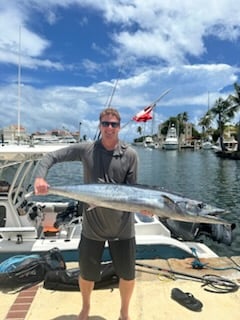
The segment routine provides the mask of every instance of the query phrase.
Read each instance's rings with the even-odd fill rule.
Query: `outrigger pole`
[[[119,79],[119,75],[118,73],[118,78],[116,80],[111,94],[108,100],[107,99],[106,108],[107,108],[111,106],[112,102],[116,89]],[[98,141],[100,137],[100,133],[97,127],[97,131],[95,135],[94,139],[95,141],[97,136]],[[120,74],[120,71],[119,72]]]
[[[115,82],[112,92],[112,93],[109,99],[108,103],[106,103],[106,107],[110,107],[112,103],[113,97],[115,93],[116,89],[119,79],[119,76]]]

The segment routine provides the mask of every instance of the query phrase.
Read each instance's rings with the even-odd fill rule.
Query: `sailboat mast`
[[[21,102],[21,26],[19,26],[19,42],[18,59],[18,105],[17,122],[17,133],[18,145],[20,141],[20,122]]]

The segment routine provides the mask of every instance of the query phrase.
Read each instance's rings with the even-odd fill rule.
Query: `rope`
[[[195,248],[191,248],[192,251],[195,257],[191,264],[193,269],[201,269],[205,268],[218,271],[231,270],[235,270],[240,271],[240,267],[236,266],[237,267],[232,266],[222,267],[213,267],[208,265],[210,264],[206,263],[202,263],[199,258],[197,254],[197,252]]]

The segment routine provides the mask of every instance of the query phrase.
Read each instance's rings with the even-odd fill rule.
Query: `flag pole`
[[[154,109],[159,101],[173,89],[169,88],[160,95],[159,98],[158,98],[147,107],[148,108],[152,108],[152,110]],[[135,119],[130,119],[132,120],[129,120],[126,124],[121,127],[122,129],[126,127],[130,122],[134,120]]]

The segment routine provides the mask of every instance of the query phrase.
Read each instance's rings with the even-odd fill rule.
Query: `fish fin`
[[[165,195],[163,195],[164,204],[164,208],[165,207],[171,211],[174,211],[178,213],[182,213],[182,211],[179,205],[175,202],[169,197]]]

